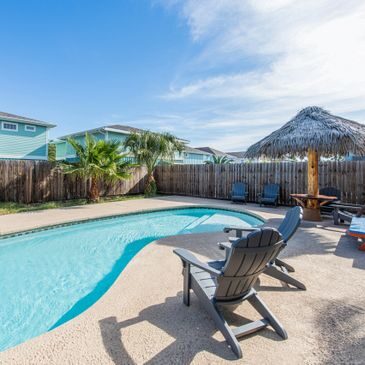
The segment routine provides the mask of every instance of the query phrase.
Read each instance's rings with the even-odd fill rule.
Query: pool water
[[[106,292],[129,262],[146,244],[163,237],[180,234],[220,231],[226,226],[232,225],[242,227],[258,226],[263,223],[260,219],[247,214],[218,209],[190,208],[143,213],[92,221],[21,235],[0,240],[0,351],[4,350],[50,330],[75,317],[93,304]]]

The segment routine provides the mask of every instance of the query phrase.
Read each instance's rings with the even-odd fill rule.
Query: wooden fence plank
[[[274,182],[281,185],[281,204],[289,205],[293,203],[289,195],[294,192],[301,193],[306,192],[306,162],[266,162],[262,163],[230,164],[224,165],[174,165],[158,166],[155,171],[155,175],[159,191],[164,194],[172,194],[224,199],[229,199],[232,184],[237,181],[245,182],[248,186],[249,194],[249,201],[257,201],[257,194],[261,192],[265,183]],[[46,161],[34,161],[0,160],[0,201],[8,201],[30,203],[46,201],[82,198],[86,198],[90,181],[66,176],[52,164]],[[342,190],[342,201],[360,204],[365,204],[365,161],[322,161],[319,166],[319,179],[320,187],[333,186]],[[107,196],[141,193],[144,189],[146,174],[145,169],[140,168],[135,170],[130,180],[122,181],[112,184],[100,183],[102,195]]]
[[[48,201],[55,201],[80,198],[87,198],[89,181],[63,174],[54,164],[47,161],[2,160],[0,160],[0,201],[27,203],[34,203]],[[100,183],[102,196],[108,196],[143,193],[146,174],[145,168],[138,168],[133,171],[131,179],[124,181],[120,181],[113,184]]]
[[[165,194],[171,194],[223,199],[229,199],[232,184],[237,181],[245,182],[248,186],[249,196],[248,201],[257,201],[257,194],[261,192],[265,183],[278,183],[281,187],[280,203],[286,205],[290,205],[294,203],[290,197],[290,193],[305,193],[307,189],[307,162],[271,162],[255,163],[216,165],[186,165],[158,166],[155,171],[159,192]],[[319,166],[319,179],[320,187],[332,186],[342,190],[342,201],[360,204],[365,204],[365,161],[322,161]]]

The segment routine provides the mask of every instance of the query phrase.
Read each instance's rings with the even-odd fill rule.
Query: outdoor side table
[[[337,197],[333,196],[319,195],[313,196],[306,194],[290,194],[291,197],[297,201],[299,205],[303,207],[303,219],[309,221],[321,221],[320,211],[319,207],[326,204],[326,203],[334,201],[338,199]]]

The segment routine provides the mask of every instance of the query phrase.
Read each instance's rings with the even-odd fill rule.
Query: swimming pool
[[[246,227],[262,225],[263,221],[252,215],[227,210],[206,208],[184,208],[127,215],[75,224],[11,237],[0,240],[0,352],[50,330],[75,317],[93,304],[106,292],[129,262],[144,246],[157,239],[172,235],[220,231],[227,225]]]

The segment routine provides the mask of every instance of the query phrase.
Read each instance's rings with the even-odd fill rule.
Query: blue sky
[[[103,125],[120,123],[158,131],[168,131],[191,141],[192,146],[208,145],[227,151],[242,150],[286,122],[300,109],[309,105],[318,105],[343,116],[365,123],[365,3],[361,0],[270,0],[110,0],[106,1],[82,0],[14,0],[1,2],[0,42],[3,50],[0,60],[1,79],[0,98],[0,110],[53,122],[59,126],[50,133],[52,137]]]

